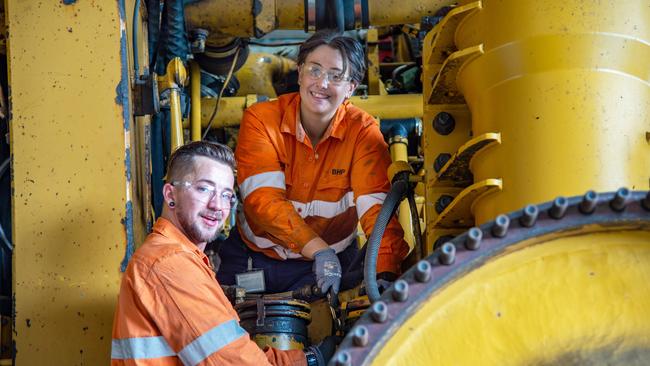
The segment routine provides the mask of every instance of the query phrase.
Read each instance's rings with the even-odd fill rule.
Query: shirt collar
[[[156,220],[153,227],[153,231],[165,237],[175,241],[185,248],[200,255],[202,257],[206,255],[199,250],[197,246],[193,243],[184,235],[180,229],[176,227],[173,223],[168,220],[161,217]]]

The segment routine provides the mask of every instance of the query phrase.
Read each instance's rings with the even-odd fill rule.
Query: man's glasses
[[[218,196],[221,204],[232,208],[236,203],[237,199],[233,192],[227,191],[223,191],[217,195],[217,190],[214,185],[204,182],[175,181],[169,183],[173,186],[182,186],[188,189],[196,199],[204,203],[210,202],[214,197]]]
[[[351,77],[347,76],[343,73],[331,70],[327,71],[323,68],[315,64],[311,64],[307,65],[303,64],[304,69],[306,70],[308,75],[314,80],[319,80],[324,77],[330,83],[337,86],[343,83],[351,80]]]

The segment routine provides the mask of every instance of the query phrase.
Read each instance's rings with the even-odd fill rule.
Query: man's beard
[[[179,222],[183,231],[191,242],[195,243],[211,242],[217,239],[223,226],[223,222],[218,226],[216,228],[213,234],[208,234],[206,230],[202,230],[199,222],[200,218],[194,220],[188,219],[184,217],[178,217]]]

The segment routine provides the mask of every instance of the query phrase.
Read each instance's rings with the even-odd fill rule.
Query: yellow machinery
[[[412,267],[353,325],[331,363],[338,365],[413,365],[646,364],[650,358],[650,136],[650,8],[645,1],[547,1],[529,0],[433,1],[349,0],[353,28],[368,28],[369,96],[355,96],[352,101],[381,119],[421,117],[423,170],[410,178],[424,204],[423,245]],[[4,15],[8,72],[13,254],[13,322],[3,321],[2,344],[10,333],[15,365],[102,365],[110,360],[111,328],[121,269],[152,223],[152,112],[140,113],[144,74],[150,74],[146,1],[39,1],[5,0]],[[272,56],[256,55],[240,73],[243,81],[259,73],[267,76],[256,88],[249,80],[239,96],[200,99],[200,64],[173,59],[155,79],[165,108],[171,107],[173,147],[200,138],[206,127],[236,126],[244,108],[273,92],[268,79],[275,71],[294,67]],[[213,50],[233,43],[236,37],[259,37],[277,28],[311,30],[323,26],[315,7],[320,1],[278,0],[247,1],[199,0],[185,6],[185,21],[188,31],[205,30],[205,46]],[[441,17],[422,41],[422,94],[386,95],[380,76],[376,27],[416,22],[435,15]],[[392,148],[395,160],[411,162],[421,157],[407,156],[405,140],[395,137]],[[234,59],[224,69],[234,69],[240,48],[226,48],[221,54]],[[181,113],[183,88],[192,97],[186,121]],[[410,225],[405,203],[400,210],[403,225]],[[13,364],[5,357],[0,364]]]

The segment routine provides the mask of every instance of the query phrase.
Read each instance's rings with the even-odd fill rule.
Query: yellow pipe
[[[166,75],[162,76],[163,87],[161,88],[161,92],[168,89],[170,90],[170,103],[171,149],[172,152],[177,148],[183,145],[183,123],[180,99],[180,88],[185,84],[187,77],[186,70],[181,61],[180,58],[176,57],[169,62],[166,68]]]
[[[201,78],[199,65],[194,61],[190,61],[190,83],[191,87],[190,96],[191,100],[190,133],[191,141],[199,141],[202,139],[201,132]]]
[[[370,114],[380,119],[395,119],[417,117],[421,118],[423,113],[422,98],[422,94],[409,94],[407,95],[392,95],[360,97],[354,97],[350,98],[351,103],[361,108]],[[245,108],[257,102],[257,95],[251,94],[244,97],[244,96],[221,98],[218,111],[213,123],[212,128],[238,126],[240,122]],[[203,98],[201,101],[202,105],[201,114],[201,123],[203,128],[206,128],[213,111],[216,100],[215,98]],[[189,123],[182,126],[189,129]]]
[[[472,113],[472,130],[475,135],[491,132],[501,132],[502,144],[477,155],[471,165],[476,182],[490,178],[503,178],[503,191],[477,199],[474,206],[477,224],[481,224],[501,213],[518,209],[527,204],[550,200],[559,195],[571,196],[581,194],[588,190],[611,191],[623,186],[644,190],[649,188],[650,147],[644,136],[650,120],[650,89],[648,85],[648,61],[650,57],[650,32],[639,24],[650,24],[650,8],[637,2],[591,2],[587,12],[583,11],[585,4],[580,0],[563,1],[562,6],[534,0],[505,0],[500,2],[483,1],[483,8],[468,16],[456,31],[456,42],[459,50],[483,43],[485,53],[461,66],[457,80]],[[579,22],[573,14],[580,14]]]
[[[234,2],[226,0],[205,0],[186,5],[185,10],[187,29],[203,28],[209,32],[209,39],[233,36],[240,37],[258,37],[275,29],[289,29],[300,30],[305,28],[304,0],[257,0],[259,12],[255,16],[252,11],[252,0],[240,2]],[[383,26],[399,24],[411,24],[420,23],[423,14],[433,15],[444,6],[455,4],[456,0],[368,0],[369,23],[373,26]],[[360,20],[360,11],[356,19]]]
[[[411,221],[410,208],[407,200],[403,200],[400,204],[398,214],[398,219],[404,232],[404,239],[408,244],[411,250],[414,248],[415,239],[414,241],[413,226]],[[390,139],[390,149],[389,147],[392,162],[399,161],[408,162],[408,153],[407,149],[408,145],[408,139],[405,137],[399,136],[395,136]]]
[[[296,62],[288,58],[268,53],[251,53],[242,67],[236,74],[241,86],[236,95],[243,96],[250,94],[259,94],[271,98],[277,97],[273,84],[276,81],[283,80],[291,72],[297,69]]]

